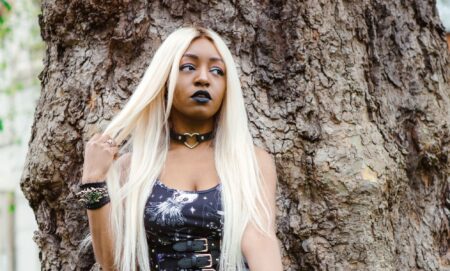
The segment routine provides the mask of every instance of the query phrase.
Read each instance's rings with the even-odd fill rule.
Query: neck
[[[213,131],[214,127],[214,118],[204,119],[200,119],[187,118],[181,114],[172,113],[170,117],[170,122],[171,130],[178,134],[190,133],[191,134],[196,133],[201,134],[205,134]],[[170,150],[181,148],[186,149],[185,142],[178,141],[171,138]],[[196,145],[193,150],[197,150],[211,147],[212,140],[208,140],[203,142],[199,142],[197,147]],[[193,145],[198,141],[194,138],[186,137],[187,142],[189,145]]]
[[[201,133],[199,134],[207,133],[213,130],[214,128],[214,122],[213,118],[211,118],[204,120],[187,119],[182,116],[178,115],[174,115],[170,117],[171,123],[171,129],[177,133]]]

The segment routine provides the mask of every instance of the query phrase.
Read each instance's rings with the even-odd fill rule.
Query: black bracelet
[[[106,182],[97,182],[93,183],[87,183],[80,185],[80,191],[76,194],[79,198],[79,202],[83,203],[85,206],[85,208],[91,210],[98,209],[110,202],[110,200],[107,188]]]
[[[80,190],[83,190],[87,188],[100,188],[105,187],[107,186],[106,181],[101,181],[103,182],[91,182],[85,183],[80,185]]]
[[[92,203],[89,202],[85,203],[85,208],[89,210],[93,210],[98,209],[102,207],[108,203],[110,202],[110,200],[109,196],[105,196],[107,197],[102,197],[98,202]]]

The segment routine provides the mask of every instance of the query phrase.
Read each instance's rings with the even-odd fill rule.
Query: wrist
[[[83,184],[87,183],[91,183],[104,182],[106,179],[106,174],[85,174],[87,175],[83,175],[81,182]]]
[[[88,183],[80,185],[79,190],[76,194],[79,199],[80,203],[84,204],[85,208],[91,210],[99,209],[110,202],[107,185],[104,181],[100,183]]]

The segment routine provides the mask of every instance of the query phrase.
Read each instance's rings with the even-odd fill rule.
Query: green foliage
[[[7,34],[10,32],[11,32],[11,28],[6,24],[6,20],[5,13],[4,15],[1,11],[3,7],[8,11],[11,11],[12,8],[10,4],[5,0],[0,0],[0,40]]]
[[[1,39],[6,35],[11,32],[11,27],[10,27],[6,25],[5,24],[4,20],[2,16],[0,16],[0,39]]]
[[[37,16],[40,12],[39,8],[40,0],[0,0],[0,99],[17,96],[17,94],[25,90],[38,89],[39,81],[36,75],[37,71],[41,69],[42,63],[42,56],[45,46],[41,39],[39,26],[37,23]],[[13,104],[7,106],[5,114],[0,116],[0,135],[6,135],[8,139],[6,143],[1,145],[0,149],[6,146],[23,144],[21,137],[22,135],[15,130],[14,125],[10,125],[15,121],[17,113]],[[31,68],[31,72],[28,70],[18,69],[21,60],[30,62]],[[13,56],[8,54],[9,48],[16,48],[20,47],[19,54]],[[35,23],[30,24],[23,21],[25,20],[29,22],[33,21]],[[10,100],[14,101],[14,97]]]
[[[8,208],[8,212],[10,213],[14,213],[16,208],[15,204],[9,204]]]
[[[13,95],[18,92],[23,90],[25,87],[23,83],[21,82],[16,82],[10,86],[3,91],[8,95]]]
[[[8,207],[8,211],[10,214],[14,213],[16,209],[15,200],[15,196],[14,192],[9,192],[8,195],[9,200],[8,200],[9,202]]]
[[[10,11],[11,9],[11,5],[5,0],[0,0],[0,1],[3,5],[4,6]]]

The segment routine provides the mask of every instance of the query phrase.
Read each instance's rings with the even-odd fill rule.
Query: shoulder
[[[254,144],[255,154],[257,158],[259,163],[260,162],[264,163],[267,165],[275,163],[271,155],[264,149],[255,145]]]
[[[275,162],[271,154],[269,153],[264,149],[255,145],[254,147],[255,149],[255,155],[265,184],[269,186],[270,190],[274,189],[275,186],[277,181],[277,178]]]

